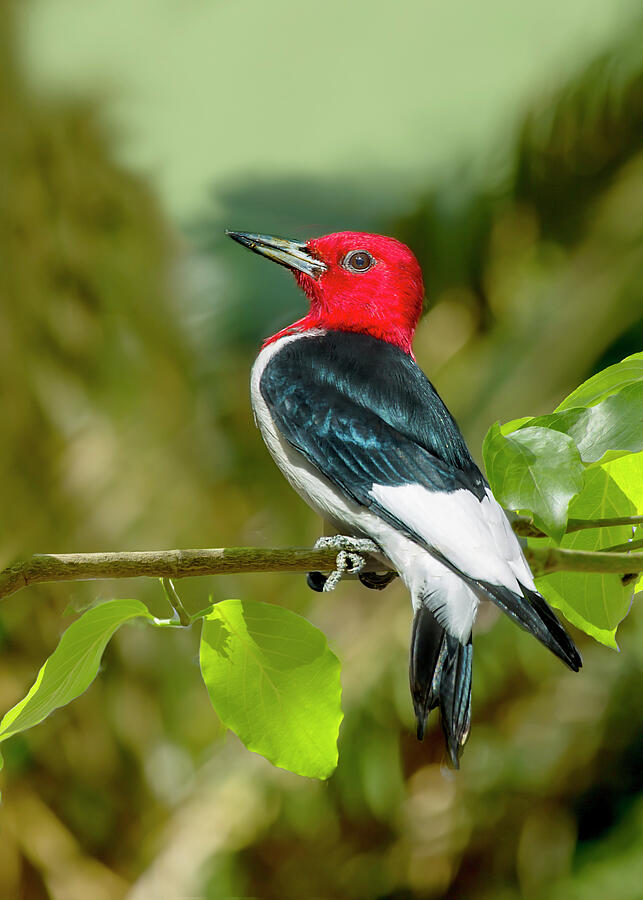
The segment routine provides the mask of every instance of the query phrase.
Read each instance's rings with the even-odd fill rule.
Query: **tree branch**
[[[525,548],[525,555],[535,576],[545,575],[558,571],[630,575],[634,575],[643,572],[643,553],[637,553],[602,551],[591,551],[575,550],[557,547],[546,548]]]
[[[598,548],[602,552],[626,552],[637,551],[643,548],[643,539],[638,539],[636,540],[632,540],[616,545]]]
[[[285,548],[281,549],[253,548],[222,548],[218,549],[202,549],[35,555],[0,572],[0,600],[31,584],[67,581],[132,578],[136,577],[175,578],[257,572],[305,572],[318,570],[327,571],[334,569],[337,551],[332,549]],[[367,569],[373,571],[388,571],[379,560],[367,556]]]
[[[0,600],[28,586],[38,583],[143,577],[164,578],[179,578],[241,573],[329,571],[335,569],[336,551],[332,549],[287,548],[282,549],[254,548],[223,548],[219,549],[202,549],[38,555],[0,571]],[[584,551],[552,547],[542,548],[529,547],[524,550],[535,575],[541,575],[557,571],[597,572],[629,575],[643,571],[643,553]],[[381,561],[369,556],[366,561],[365,570],[379,572],[391,571]]]
[[[581,530],[630,525],[634,527],[643,523],[643,516],[629,516],[622,517],[591,519],[578,519],[572,518],[568,519],[565,531],[569,533]],[[521,537],[547,537],[545,533],[535,525],[531,518],[522,516],[515,516],[511,523],[514,531]]]

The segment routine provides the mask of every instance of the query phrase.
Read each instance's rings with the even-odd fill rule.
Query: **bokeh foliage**
[[[1,563],[37,551],[249,544],[302,544],[314,539],[320,526],[274,470],[252,424],[246,379],[258,339],[301,311],[302,300],[283,273],[220,244],[223,226],[302,236],[348,227],[394,234],[414,247],[427,274],[429,307],[416,338],[415,353],[460,421],[476,457],[490,422],[547,413],[586,376],[641,349],[643,341],[643,26],[639,23],[560,91],[533,105],[485,184],[471,175],[466,160],[397,215],[378,215],[369,199],[373,185],[263,179],[230,186],[214,214],[183,238],[173,233],[149,187],[113,162],[114,139],[101,124],[98,104],[43,103],[26,89],[15,61],[6,2],[0,5],[0,364],[3,440],[0,444]],[[278,603],[304,613],[324,630],[343,664],[344,712],[338,770],[327,786],[276,771],[223,733],[197,676],[198,635],[127,628],[107,650],[103,676],[72,706],[6,746],[0,826],[0,896],[33,898],[203,896],[386,898],[639,897],[643,873],[643,714],[637,701],[643,674],[643,625],[635,609],[620,630],[620,655],[580,638],[586,668],[576,677],[506,620],[482,616],[476,639],[472,734],[457,778],[444,771],[436,723],[423,745],[414,739],[407,681],[408,599],[398,584],[379,595],[346,585],[320,600],[295,576],[229,577],[186,584],[181,593],[192,610],[231,596]],[[23,694],[63,629],[62,610],[114,594],[114,585],[36,587],[2,605],[0,624],[0,711],[6,710]],[[139,596],[166,615],[163,597],[155,586],[118,585],[118,596]],[[395,183],[377,188],[395,197]]]

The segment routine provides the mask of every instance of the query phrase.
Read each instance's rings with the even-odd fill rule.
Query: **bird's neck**
[[[265,340],[262,346],[267,346],[283,337],[315,330],[352,332],[366,334],[394,345],[413,357],[412,345],[413,333],[401,325],[382,321],[359,322],[340,316],[322,316],[316,315],[311,311],[307,316],[293,323]]]
[[[412,342],[422,306],[421,301],[415,304],[408,303],[408,298],[400,298],[398,303],[391,297],[385,304],[377,298],[347,297],[328,303],[322,293],[315,290],[317,286],[307,279],[303,285],[311,304],[309,313],[305,316],[266,340],[264,345],[269,344],[284,336],[315,330],[339,331],[366,334],[394,345],[413,357]]]

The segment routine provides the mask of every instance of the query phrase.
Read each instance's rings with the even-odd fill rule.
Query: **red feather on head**
[[[298,270],[293,274],[310,301],[310,310],[307,316],[270,338],[266,343],[270,343],[283,335],[318,328],[365,333],[395,345],[411,355],[413,336],[422,311],[424,289],[421,269],[414,255],[404,244],[393,238],[358,232],[340,232],[309,240],[306,245],[311,254],[324,263],[328,268],[319,278],[313,278]],[[373,259],[372,265],[365,271],[350,271],[345,264],[350,255],[358,251],[366,251]]]

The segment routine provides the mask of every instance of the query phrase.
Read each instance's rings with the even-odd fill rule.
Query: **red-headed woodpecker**
[[[511,525],[470,454],[458,426],[412,355],[412,340],[422,309],[424,290],[421,269],[410,249],[392,237],[342,231],[303,243],[265,235],[228,231],[231,238],[260,254],[291,269],[310,302],[309,314],[265,341],[251,373],[251,398],[256,420],[268,449],[290,484],[339,534],[372,540],[400,575],[411,594],[414,612],[410,654],[410,682],[419,739],[424,735],[428,713],[439,706],[448,752],[455,767],[470,729],[471,699],[472,629],[480,600],[491,600],[577,672],[582,662],[576,647],[535,586],[533,577]]]

